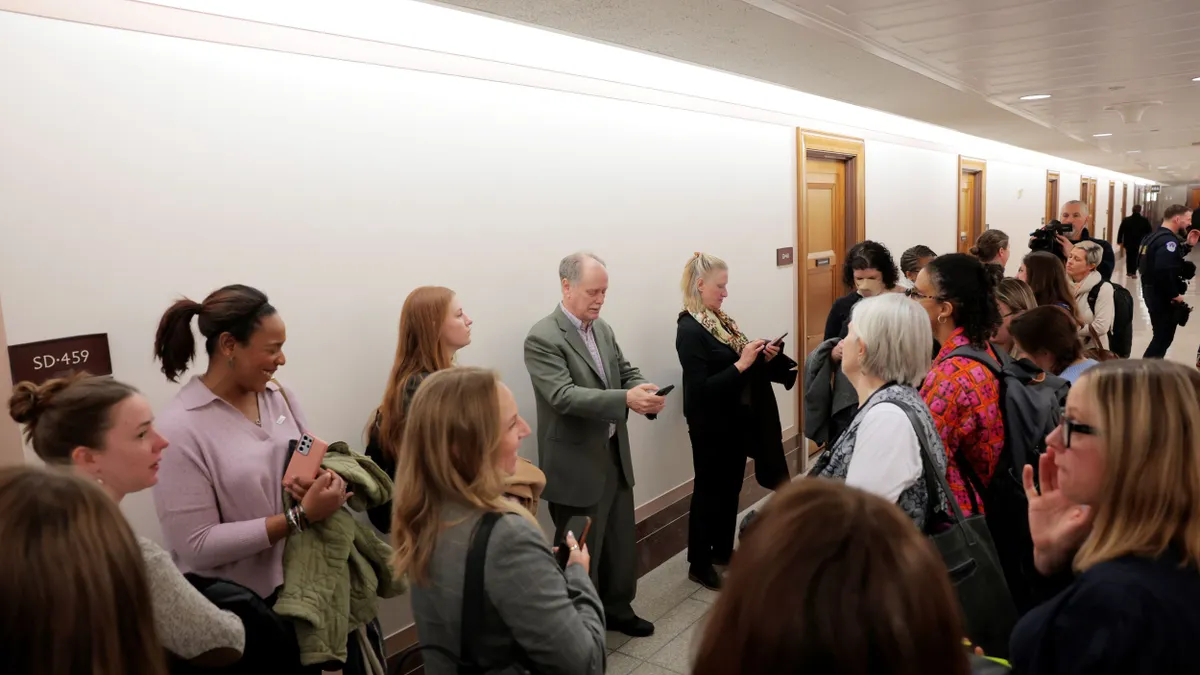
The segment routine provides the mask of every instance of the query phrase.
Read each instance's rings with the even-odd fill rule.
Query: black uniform
[[[1127,275],[1132,276],[1136,275],[1138,268],[1139,255],[1141,243],[1145,237],[1149,235],[1153,229],[1149,220],[1139,213],[1133,213],[1122,220],[1117,233],[1117,243],[1124,246],[1126,253],[1126,259]]]
[[[1185,274],[1185,245],[1172,230],[1166,227],[1160,227],[1143,241],[1140,251],[1139,274],[1141,278],[1142,293],[1151,319],[1153,337],[1142,358],[1164,358],[1173,340],[1178,323],[1172,304],[1173,300],[1188,289],[1184,279],[1191,276]]]

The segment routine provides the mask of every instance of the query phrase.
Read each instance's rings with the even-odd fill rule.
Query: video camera
[[[1057,220],[1051,220],[1049,223],[1031,233],[1030,246],[1031,251],[1049,251],[1061,259],[1065,259],[1056,237],[1060,235],[1065,236],[1073,233],[1073,227],[1069,224],[1064,224]]]

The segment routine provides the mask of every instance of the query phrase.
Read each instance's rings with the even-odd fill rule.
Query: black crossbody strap
[[[472,537],[466,560],[460,625],[461,635],[460,659],[464,666],[460,668],[460,672],[482,672],[479,665],[476,641],[482,633],[483,621],[486,606],[485,571],[488,543],[496,523],[502,517],[501,513],[489,511],[483,514]]]
[[[921,431],[923,427],[917,413],[909,406],[898,400],[889,401],[900,407],[908,417],[918,439],[922,455],[923,477],[927,491],[927,506],[926,523],[931,522],[933,513],[938,510],[937,505],[940,487],[950,507],[951,515],[957,525],[961,525],[965,521],[965,517],[944,475],[938,471],[932,459],[932,455],[925,436]],[[969,544],[973,544],[973,536],[968,528],[961,528]]]

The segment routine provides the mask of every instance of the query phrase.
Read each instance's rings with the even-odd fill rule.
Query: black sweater
[[[1168,555],[1156,560],[1129,556],[1097,565],[1084,572],[1065,591],[1026,614],[1013,630],[1010,653],[1014,672],[1024,675],[1177,675],[1200,672],[1200,658],[1194,648],[1200,639],[1200,570],[1179,567],[1178,557]]]

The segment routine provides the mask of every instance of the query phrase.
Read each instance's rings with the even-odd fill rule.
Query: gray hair
[[[559,279],[568,281],[571,286],[578,284],[582,277],[583,264],[589,259],[593,260],[606,268],[605,262],[595,254],[589,252],[581,251],[569,255],[563,258],[560,262],[558,270]]]
[[[925,377],[930,367],[933,338],[929,316],[919,304],[897,293],[885,293],[878,296],[864,299],[854,305],[851,320],[855,332],[866,351],[861,366],[864,372],[887,382],[895,382],[918,386]]]
[[[1102,247],[1098,244],[1092,241],[1083,241],[1074,245],[1086,252],[1086,263],[1093,268],[1098,266],[1102,262],[1103,252]]]
[[[1074,204],[1079,205],[1082,215],[1086,216],[1090,215],[1090,207],[1086,201],[1078,200],[1071,200],[1064,203],[1064,208],[1070,205]]]

